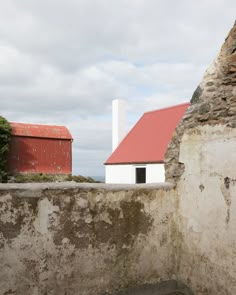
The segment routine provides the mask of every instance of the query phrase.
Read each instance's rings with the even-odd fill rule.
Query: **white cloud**
[[[48,1],[13,0],[1,2],[0,17],[0,92],[1,114],[13,121],[35,122],[53,124],[66,124],[75,138],[73,154],[75,172],[87,175],[104,174],[103,163],[109,155],[111,147],[111,101],[115,98],[127,99],[129,117],[127,126],[131,127],[144,111],[184,102],[190,99],[193,92],[200,80],[206,67],[216,55],[234,21],[236,4],[234,0],[204,0],[192,1],[182,0],[178,1],[144,0],[54,0]]]

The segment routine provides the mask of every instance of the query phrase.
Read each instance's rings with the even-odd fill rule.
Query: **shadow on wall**
[[[37,166],[38,162],[34,152],[33,151],[29,149],[29,145],[25,142],[25,138],[13,137],[12,137],[10,145],[10,148],[8,158],[8,170],[10,175],[13,175],[17,173],[26,172],[35,172],[35,167]]]

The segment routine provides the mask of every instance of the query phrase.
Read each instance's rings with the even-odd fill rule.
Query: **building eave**
[[[158,160],[160,161],[155,161],[139,162],[124,162],[110,163],[106,163],[105,161],[104,165],[139,165],[154,164],[164,164],[164,161],[162,160]]]

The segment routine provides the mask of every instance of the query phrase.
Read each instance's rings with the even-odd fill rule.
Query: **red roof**
[[[157,163],[163,162],[167,147],[172,137],[174,131],[178,123],[189,105],[189,103],[182,104],[166,108],[145,113],[127,135],[104,164],[117,164],[140,163]]]
[[[69,131],[66,127],[62,126],[47,125],[37,124],[20,123],[10,122],[10,124],[12,128],[12,135],[16,136],[31,137],[43,138],[64,139],[72,139],[72,137]]]

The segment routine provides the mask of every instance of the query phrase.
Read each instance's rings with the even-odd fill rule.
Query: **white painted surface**
[[[117,148],[119,144],[122,140],[126,134],[126,115],[125,108],[126,108],[124,100],[117,99],[112,101],[112,151],[113,151]]]
[[[161,182],[165,182],[165,171],[164,164],[147,164],[146,167],[146,183],[152,183]]]
[[[105,168],[105,179],[106,183],[115,183],[134,184],[134,177],[133,172],[134,170],[132,165],[106,165]]]
[[[146,183],[153,183],[164,182],[165,180],[165,175],[164,164],[155,164],[139,165],[135,165],[130,164],[126,165],[106,165],[105,167],[106,183],[129,184],[135,184],[135,180],[136,170],[137,167],[145,167],[146,169]]]

